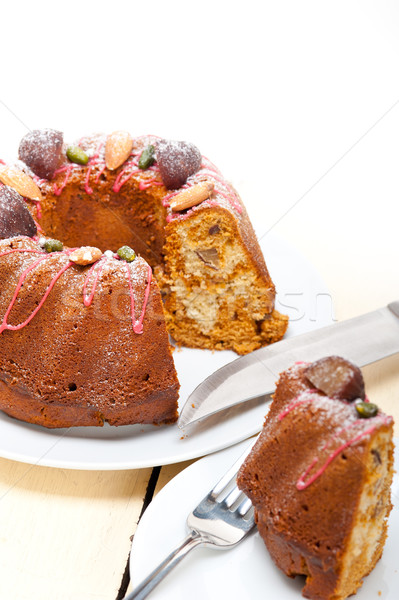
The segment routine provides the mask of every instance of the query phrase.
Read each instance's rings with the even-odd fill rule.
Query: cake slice
[[[340,357],[328,357],[311,364],[299,363],[281,374],[270,410],[259,438],[239,472],[238,485],[250,498],[254,506],[258,529],[276,565],[288,576],[304,575],[306,579],[302,595],[313,600],[341,600],[356,592],[365,576],[372,570],[381,556],[387,534],[387,519],[391,509],[390,490],[393,474],[393,420],[366,399],[361,370]]]

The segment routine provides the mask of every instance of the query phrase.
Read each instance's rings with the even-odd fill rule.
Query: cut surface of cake
[[[20,144],[18,169],[37,189],[14,188],[25,198],[37,224],[46,235],[59,239],[71,247],[88,245],[114,251],[122,245],[130,246],[152,266],[162,292],[168,330],[178,345],[221,350],[230,349],[243,354],[283,338],[289,319],[275,310],[275,288],[244,206],[237,193],[216,168],[193,144],[146,136],[134,138],[124,131],[82,138],[73,146],[65,147],[62,133],[52,130],[37,130],[27,134]],[[10,171],[11,167],[4,165],[0,168],[0,181],[12,187],[21,180]]]
[[[280,375],[271,407],[258,440],[239,472],[238,485],[250,498],[255,508],[255,517],[259,532],[277,566],[288,576],[304,575],[306,580],[302,595],[313,600],[341,600],[356,592],[365,576],[372,570],[381,556],[387,533],[387,519],[391,509],[390,490],[393,474],[393,420],[365,397],[363,377],[359,369],[341,357],[327,357],[310,364],[298,363]]]
[[[141,258],[129,253],[125,246],[118,254],[111,252],[103,253],[96,247],[66,248],[59,241],[49,238],[16,234],[18,229],[35,234],[35,226],[24,202],[4,187],[0,189],[0,205],[5,196],[10,209],[6,214],[0,211],[0,231],[11,236],[0,241],[0,410],[18,419],[52,428],[109,424],[120,425],[139,423],[157,424],[174,422],[177,418],[178,382],[165,326],[161,296],[150,266]]]

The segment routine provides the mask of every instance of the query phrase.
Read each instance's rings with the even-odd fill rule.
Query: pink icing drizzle
[[[113,185],[112,190],[116,193],[118,193],[124,184],[134,175],[139,173],[143,173],[143,170],[138,167],[139,158],[141,154],[141,150],[140,152],[132,153],[132,159],[127,162],[121,172],[117,176]],[[149,188],[153,185],[162,186],[164,183],[157,181],[154,177],[153,179],[145,181],[139,183],[139,189],[142,190]],[[146,172],[151,171],[156,172],[158,171],[157,167],[154,165],[145,170]]]
[[[126,265],[126,271],[128,279],[131,301],[131,313],[133,329],[136,334],[140,334],[143,333],[143,321],[148,300],[149,296],[152,277],[152,271],[150,267],[148,267],[148,280],[145,292],[144,300],[142,310],[139,319],[135,321],[135,307],[133,290],[130,271],[128,265]]]
[[[102,141],[100,141],[94,154],[89,160],[85,180],[85,190],[88,195],[92,194],[93,190],[90,186],[89,182],[91,171],[93,166],[101,162],[98,158],[102,147],[105,143]],[[104,169],[100,173],[98,177],[96,177],[96,184],[98,181],[99,177],[106,167],[104,162]]]
[[[306,488],[322,475],[330,463],[346,448],[352,445],[364,437],[370,434],[375,430],[377,425],[375,423],[366,430],[359,433],[346,442],[342,444],[332,452],[329,455],[322,466],[311,476],[306,480],[310,472],[319,461],[319,457],[315,457],[298,480],[296,484],[297,489],[301,491]],[[300,397],[310,393],[318,392],[316,389],[309,389],[299,394],[277,417],[280,421],[285,417],[293,410],[299,406],[313,401],[321,397],[318,395],[308,396],[304,398]],[[362,422],[362,419],[357,419],[334,434],[330,438],[321,449],[322,453],[333,441],[343,433],[358,424]],[[390,418],[380,415],[376,415],[385,422],[388,422]]]
[[[43,305],[56,282],[61,276],[73,263],[70,262],[62,267],[52,279],[41,300],[34,310],[26,320],[18,325],[14,326],[7,323],[8,318],[18,296],[19,292],[29,273],[38,265],[48,259],[49,255],[42,255],[42,257],[32,263],[21,275],[16,288],[12,299],[7,309],[1,325],[0,326],[0,334],[5,330],[19,330],[26,326],[34,317]],[[0,254],[0,257],[15,252],[31,252],[39,254],[43,254],[42,252],[33,250],[16,249]]]
[[[28,268],[24,270],[19,279],[13,296],[4,316],[3,320],[0,326],[0,334],[5,330],[20,330],[28,324],[42,307],[55,284],[65,271],[69,268],[75,264],[70,261],[60,269],[52,279],[39,303],[33,311],[25,321],[16,326],[8,324],[7,320],[14,306],[20,290],[30,272],[41,263],[47,260],[54,254],[68,256],[74,249],[70,249],[62,252],[52,253],[48,254],[40,250],[16,248],[0,253],[1,257],[17,252],[39,254],[40,258],[31,263]],[[152,277],[152,270],[148,266],[148,282],[145,290],[143,306],[139,319],[135,320],[134,301],[134,295],[129,266],[126,265],[126,271],[131,301],[131,310],[132,324],[134,333],[139,334],[143,333],[143,323],[146,309],[149,297]],[[99,279],[105,263],[102,258],[91,266],[85,280],[83,288],[83,302],[86,307],[90,306],[93,300]],[[96,270],[95,277],[90,294],[86,294],[87,287],[91,274]]]
[[[300,398],[301,394],[291,402],[278,416],[278,420],[281,420],[297,407],[303,404],[305,404],[311,402],[316,399],[316,396],[309,397],[301,399]],[[309,390],[309,392],[313,391],[315,390]]]
[[[59,196],[60,195],[67,184],[74,166],[73,164],[69,164],[60,168],[55,171],[54,175],[64,172],[66,173],[64,180],[59,187],[58,187],[56,183],[53,184],[53,188],[54,194],[58,195]]]
[[[132,169],[129,173],[129,168],[127,165],[118,175],[116,178],[114,183],[112,187],[112,191],[116,193],[118,193],[124,184],[133,176],[134,172]],[[123,177],[127,172],[127,174],[123,179]]]
[[[131,311],[132,325],[134,333],[139,334],[143,334],[143,323],[149,296],[152,277],[152,272],[151,267],[148,267],[148,281],[145,292],[142,310],[138,320],[135,319],[135,307],[133,287],[132,283],[130,269],[126,263],[125,267],[129,288],[131,307]],[[83,302],[86,307],[90,306],[93,300],[101,273],[105,264],[104,259],[93,264],[88,273],[83,288]],[[95,270],[95,275],[90,294],[88,296],[86,292],[89,279]]]
[[[342,444],[329,455],[323,465],[306,481],[305,480],[307,476],[320,458],[315,457],[302,476],[298,480],[296,486],[299,491],[305,489],[321,476],[331,462],[345,449],[373,432],[376,428],[376,423],[366,430],[359,433],[346,442]],[[350,425],[334,435],[332,439],[328,441],[322,449],[323,450],[328,446],[331,441],[341,433],[360,422],[360,418]]]
[[[187,183],[181,188],[166,195],[163,199],[163,204],[166,208],[170,206],[170,199],[179,193],[183,189],[187,189],[197,183],[201,182],[203,178],[209,178],[215,182],[214,193],[226,199],[236,211],[240,214],[242,213],[242,207],[238,200],[234,191],[227,181],[225,181],[219,170],[206,157],[202,157],[202,163],[200,171],[193,175],[190,183]],[[181,218],[186,218],[196,207],[191,208],[193,209],[188,209],[187,213],[181,214],[180,212],[168,214],[165,221],[170,222],[175,219]],[[217,200],[206,200],[208,206],[218,206]]]
[[[95,179],[95,183],[97,184],[101,176],[104,172],[106,168],[105,162],[103,166],[100,170],[97,175]]]
[[[86,307],[90,306],[93,300],[98,281],[104,265],[104,261],[98,261],[92,265],[92,266],[89,270],[83,286],[83,302]],[[90,276],[95,270],[97,268],[96,273],[92,287],[91,293],[87,297],[86,290]]]
[[[226,199],[238,213],[242,214],[242,207],[236,198],[236,193],[224,179],[215,165],[205,157],[202,157],[202,162],[201,169],[194,175],[194,179],[192,183],[183,185],[181,189],[168,194],[163,198],[163,206],[168,207],[170,199],[182,189],[187,189],[196,183],[198,176],[207,176],[214,180],[216,194]],[[144,172],[138,167],[138,163],[142,150],[132,153],[128,161],[116,177],[112,187],[112,192],[119,193],[124,184],[128,182],[133,175]],[[85,192],[89,195],[93,193],[93,189],[90,185],[90,178],[93,166],[102,164],[101,169],[96,176],[95,183],[98,183],[100,177],[106,168],[105,161],[99,157],[104,142],[100,141],[95,153],[88,162],[84,185]],[[53,184],[53,190],[56,195],[60,195],[63,190],[66,187],[73,169],[79,166],[71,163],[62,167],[55,172],[54,175],[64,172],[66,173],[65,178],[61,185]],[[153,186],[163,186],[163,183],[155,178],[139,182],[139,189],[142,191]],[[167,222],[183,216],[180,213],[167,215]],[[159,172],[157,165],[153,165],[145,171]],[[142,136],[136,139],[146,138],[148,136]]]

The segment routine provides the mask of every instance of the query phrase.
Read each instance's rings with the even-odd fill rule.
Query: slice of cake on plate
[[[288,576],[304,575],[306,579],[303,595],[314,600],[341,600],[356,592],[365,576],[372,570],[381,556],[387,534],[387,519],[391,509],[390,490],[393,474],[393,420],[366,398],[361,370],[341,357],[328,357],[311,364],[298,363],[280,375],[273,401],[262,431],[252,451],[239,472],[238,485],[249,496],[254,506],[258,529],[276,565]]]

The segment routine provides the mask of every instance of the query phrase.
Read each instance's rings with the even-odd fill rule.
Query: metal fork
[[[253,446],[254,441],[251,445],[189,515],[186,523],[190,533],[175,550],[173,550],[124,600],[143,600],[160,582],[191,550],[200,545],[220,549],[228,549],[233,547],[246,537],[254,527],[254,512],[251,502],[244,493],[239,490],[236,484],[237,471]]]

